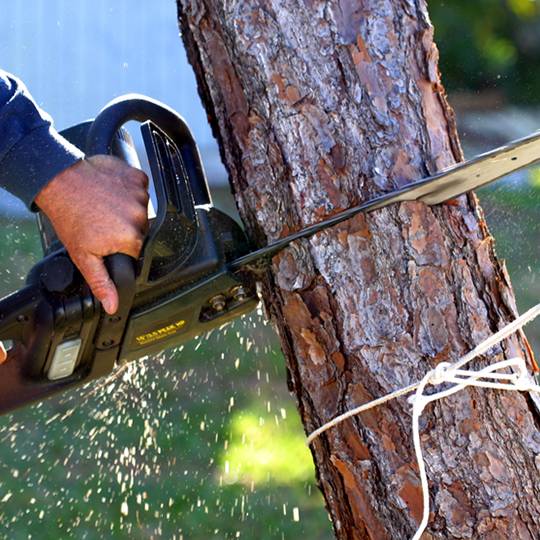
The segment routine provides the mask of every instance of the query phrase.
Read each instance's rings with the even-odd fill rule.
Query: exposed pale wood
[[[253,238],[261,245],[373,196],[443,168],[462,158],[453,116],[439,78],[433,32],[424,0],[251,0],[178,0],[183,38],[230,177],[242,218]],[[434,209],[419,203],[406,203],[357,218],[295,245],[275,258],[267,286],[267,303],[279,332],[301,418],[308,432],[347,409],[419,379],[431,367],[441,361],[455,359],[515,316],[515,302],[508,276],[496,256],[475,196],[465,196]],[[422,438],[431,485],[433,512],[429,530],[432,538],[540,538],[539,421],[526,395],[469,390],[430,407],[423,417]],[[315,443],[313,454],[320,484],[338,539],[405,539],[415,530],[421,514],[421,493],[410,441],[410,408],[404,398],[334,428]],[[525,353],[525,340],[517,337],[507,340],[494,358]]]

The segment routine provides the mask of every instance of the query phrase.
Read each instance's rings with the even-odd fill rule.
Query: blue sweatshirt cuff
[[[84,153],[61,136],[49,125],[43,125],[27,133],[19,142],[12,147],[2,161],[0,169],[0,185],[9,185],[12,193],[23,201],[32,211],[37,210],[34,201],[41,190],[59,173],[84,158]]]

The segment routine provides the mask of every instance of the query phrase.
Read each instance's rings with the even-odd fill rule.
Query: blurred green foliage
[[[495,249],[499,258],[505,262],[514,288],[518,309],[522,313],[539,302],[540,296],[540,185],[537,180],[540,175],[540,167],[529,168],[528,181],[515,186],[510,186],[507,179],[499,180],[496,184],[481,189],[478,193],[488,226],[495,240]],[[540,352],[540,322],[536,322],[527,327],[525,332],[534,350]]]
[[[315,471],[310,452],[306,445],[298,415],[294,408],[280,406],[276,414],[268,420],[269,410],[264,411],[256,401],[252,406],[234,415],[230,422],[231,440],[227,453],[222,455],[221,466],[224,477],[227,482],[240,482],[247,485],[252,482],[286,485],[308,481],[314,477]]]
[[[540,9],[540,0],[428,0],[429,11],[435,28],[435,39],[441,49],[440,71],[443,75],[443,80],[448,91],[480,91],[488,89],[498,89],[510,102],[540,103]]]

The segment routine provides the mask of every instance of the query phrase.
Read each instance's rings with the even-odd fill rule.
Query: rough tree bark
[[[183,38],[230,177],[240,213],[250,234],[261,245],[359,202],[462,160],[453,113],[447,102],[437,69],[438,55],[424,0],[178,0]],[[358,217],[297,244],[274,258],[266,299],[279,332],[299,410],[307,433],[352,407],[417,380],[438,362],[455,359],[516,316],[513,292],[504,266],[496,259],[491,238],[474,194],[434,208],[411,202]],[[539,420],[527,395],[470,389],[430,407],[423,416],[422,439],[431,486],[432,512],[429,529],[432,538],[540,538],[540,445]],[[344,423],[322,436],[312,447],[320,484],[338,539],[401,539],[412,535],[422,512],[420,485],[410,441],[410,407],[403,398]],[[495,351],[496,358],[528,353],[523,335],[511,338]]]

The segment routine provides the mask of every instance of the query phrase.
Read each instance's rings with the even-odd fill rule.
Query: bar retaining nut
[[[216,311],[220,312],[224,310],[226,306],[226,297],[222,294],[218,294],[211,298],[209,301],[210,306]]]
[[[242,302],[246,300],[248,296],[247,292],[243,286],[242,285],[238,285],[231,289],[230,293],[234,300],[238,302]]]

